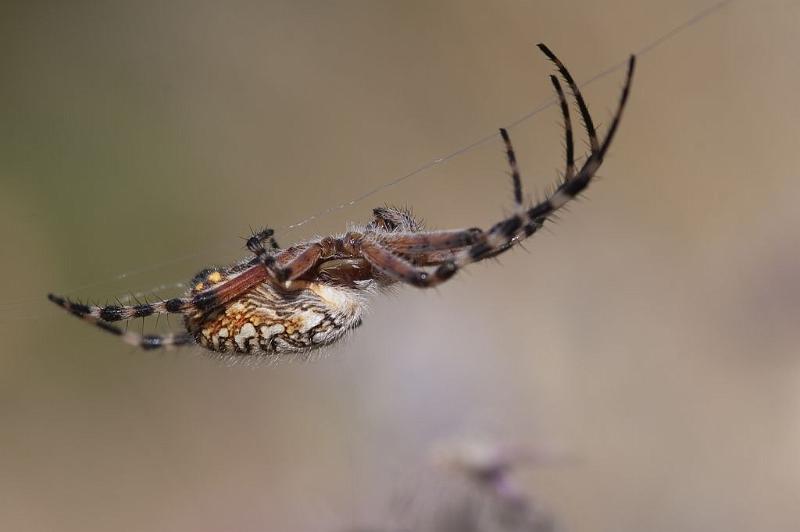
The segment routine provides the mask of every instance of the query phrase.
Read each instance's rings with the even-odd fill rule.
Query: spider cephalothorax
[[[193,278],[187,296],[149,304],[103,307],[78,303],[50,294],[49,299],[73,314],[123,338],[127,342],[147,349],[196,344],[221,353],[265,355],[304,352],[334,342],[361,323],[367,293],[400,282],[423,288],[436,286],[452,277],[462,266],[501,254],[540,229],[553,214],[585,189],[602,163],[616,131],[628,97],[635,61],[631,56],[618,108],[602,141],[598,137],[585,101],[568,70],[546,46],[539,44],[540,49],[553,62],[574,96],[589,139],[590,152],[580,168],[575,165],[572,125],[566,97],[557,76],[550,77],[558,97],[565,128],[566,162],[563,179],[544,200],[532,206],[524,206],[520,175],[507,131],[500,129],[511,171],[515,204],[514,213],[486,230],[475,228],[458,230],[428,231],[406,210],[384,207],[374,209],[372,222],[346,233],[303,242],[281,249],[269,228],[259,232],[246,241],[252,257],[232,266],[206,269]],[[183,314],[186,331],[170,335],[140,335],[117,328],[112,322],[165,313]]]

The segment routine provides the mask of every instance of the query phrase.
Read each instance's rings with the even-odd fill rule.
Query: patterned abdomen
[[[269,283],[264,283],[210,313],[197,313],[186,318],[186,327],[199,344],[211,350],[223,353],[262,355],[302,353],[337,340],[349,330],[360,325],[364,305],[363,301],[354,290],[304,281],[293,281],[287,290],[279,289]]]

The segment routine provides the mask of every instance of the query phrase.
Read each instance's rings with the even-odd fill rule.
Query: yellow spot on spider
[[[204,289],[204,284],[202,283],[198,283],[197,285],[196,283],[195,289],[196,291],[200,291]]]
[[[220,272],[216,271],[214,272],[213,272],[207,276],[207,281],[211,282],[212,283],[218,283],[222,278],[222,276]]]

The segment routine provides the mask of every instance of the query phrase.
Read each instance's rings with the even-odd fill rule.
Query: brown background
[[[800,529],[800,282],[800,177],[797,173],[800,5],[790,1],[734,2],[641,57],[628,112],[597,186],[556,225],[501,262],[476,265],[437,291],[401,290],[394,296],[376,298],[363,328],[320,361],[255,368],[226,366],[193,350],[164,354],[137,352],[71,318],[43,300],[49,290],[103,300],[185,280],[203,266],[239,258],[248,226],[275,225],[284,243],[340,230],[383,202],[409,204],[434,227],[489,225],[511,204],[500,141],[494,141],[357,204],[291,231],[286,226],[351,198],[490,133],[551,98],[549,66],[533,45],[544,40],[584,81],[709,6],[697,1],[614,2],[227,2],[166,2],[85,3],[6,2],[0,9],[0,227],[3,250],[0,320],[0,529],[12,531],[107,531],[330,530],[399,518],[391,502],[407,491],[420,494],[411,508],[447,496],[427,458],[435,441],[474,435],[530,445],[563,457],[521,472],[519,481],[557,516],[565,531],[786,531]],[[543,190],[562,163],[559,112],[551,108],[512,130],[529,193]],[[586,88],[597,121],[608,122],[623,76],[617,71]]]

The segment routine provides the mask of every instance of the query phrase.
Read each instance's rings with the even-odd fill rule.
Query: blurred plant
[[[418,524],[413,527],[395,526],[350,528],[347,532],[553,532],[556,525],[550,515],[541,509],[524,490],[513,481],[512,475],[520,466],[532,463],[537,456],[527,447],[503,445],[476,440],[460,440],[435,446],[432,455],[434,465],[441,471],[448,472],[446,495],[435,502],[431,512],[419,511]],[[411,512],[416,512],[412,505]]]

